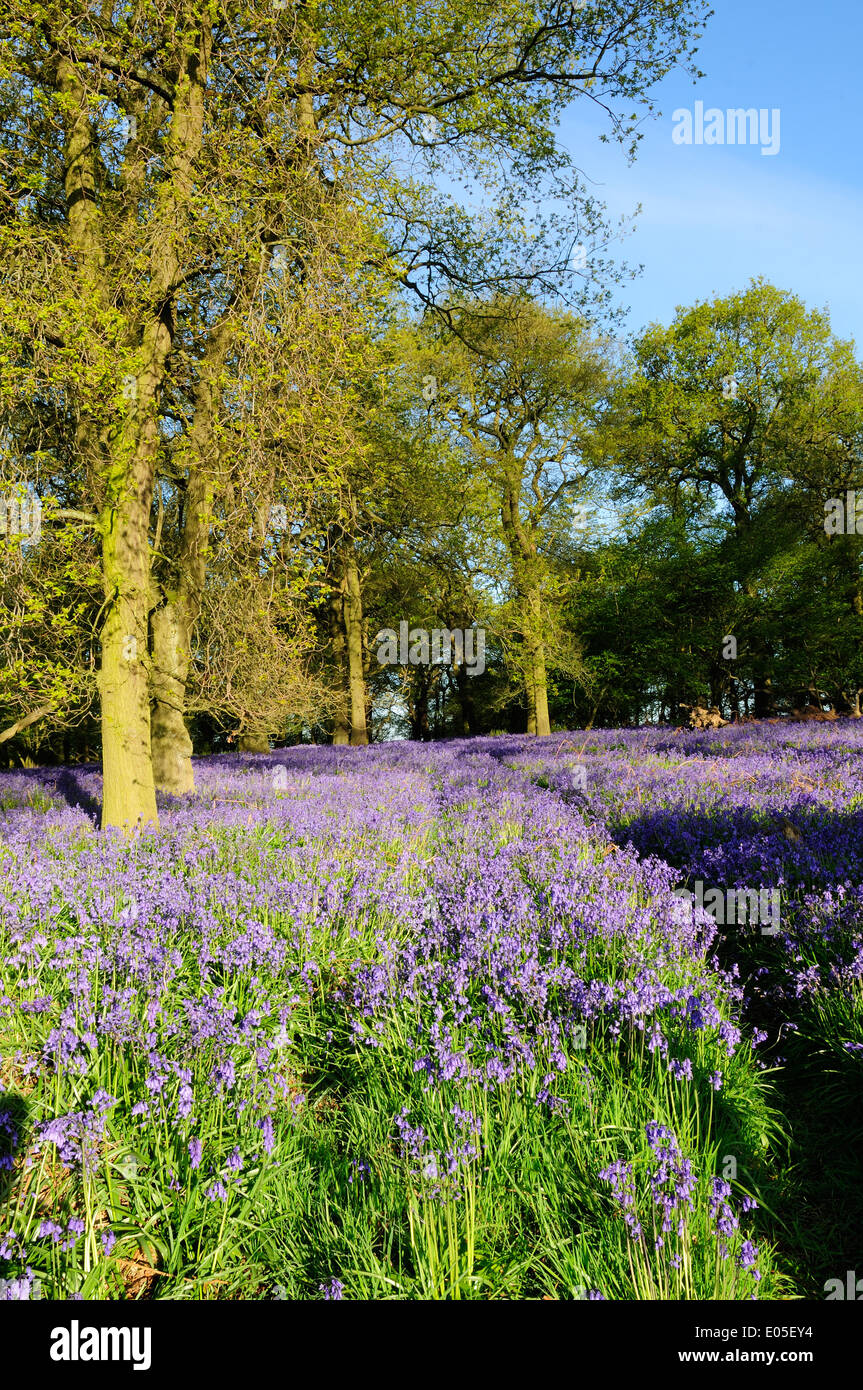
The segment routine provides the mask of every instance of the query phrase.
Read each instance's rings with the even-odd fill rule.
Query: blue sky
[[[635,164],[629,165],[623,148],[597,140],[606,120],[582,98],[572,104],[561,123],[561,140],[615,219],[643,204],[636,231],[616,250],[628,263],[645,265],[641,278],[623,285],[617,301],[631,307],[626,326],[632,332],[652,321],[669,322],[676,307],[743,288],[756,274],[799,295],[809,307],[828,307],[836,334],[857,339],[858,354],[863,351],[863,123],[860,112],[860,55],[863,44],[862,0],[819,0],[818,4],[769,0],[715,0],[715,13],[705,28],[696,65],[707,75],[696,82],[678,69],[655,90],[662,117],[646,123]],[[701,100],[706,108],[780,108],[780,148],[776,155],[762,155],[759,145],[676,145],[672,140],[672,112]]]

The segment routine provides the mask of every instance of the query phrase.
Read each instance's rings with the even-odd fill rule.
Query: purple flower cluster
[[[67,1167],[90,1166],[97,1160],[101,1144],[105,1136],[108,1111],[119,1103],[104,1091],[96,1091],[88,1109],[56,1116],[48,1121],[37,1123],[34,1130],[34,1142],[27,1161],[31,1165],[49,1144],[55,1147],[60,1161]]]
[[[625,1221],[632,1239],[639,1240],[642,1234],[642,1227],[636,1213],[636,1195],[632,1164],[618,1159],[598,1172],[600,1179],[611,1184],[611,1195],[623,1211]]]
[[[656,1122],[647,1122],[645,1134],[652,1160],[648,1170],[648,1181],[654,1208],[652,1224],[654,1251],[666,1256],[672,1269],[679,1270],[682,1262],[681,1252],[705,1185],[694,1169],[692,1161],[682,1153],[677,1137],[671,1129]],[[720,1261],[729,1259],[732,1244],[736,1245],[738,1267],[758,1282],[762,1276],[755,1266],[759,1252],[749,1239],[740,1239],[740,1221],[730,1201],[732,1190],[729,1182],[714,1176],[707,1180],[705,1196],[707,1212]],[[639,1215],[639,1199],[633,1163],[617,1159],[599,1172],[599,1178],[610,1185],[612,1199],[621,1210],[631,1239],[639,1242],[645,1230]],[[754,1199],[744,1194],[741,1203],[741,1212],[746,1213],[758,1206]]]
[[[699,881],[722,890],[779,890],[781,906],[773,960],[750,981],[754,994],[784,1015],[797,1004],[838,991],[853,1000],[863,978],[863,866],[859,806],[863,791],[863,728],[860,721],[847,720],[828,725],[750,725],[696,733],[660,729],[591,731],[589,736],[570,735],[541,759],[543,779],[565,799],[571,798],[572,744],[581,743],[580,762],[588,768],[587,787],[577,803],[595,825],[604,825],[619,844],[634,847],[642,857],[658,855],[675,863],[689,884]],[[529,765],[531,754],[511,741],[499,753],[519,766]],[[741,927],[735,919],[721,924],[719,933],[757,933],[759,925]]]
[[[481,1149],[480,1140],[481,1122],[470,1112],[454,1104],[449,1112],[453,1119],[454,1136],[446,1145],[433,1147],[424,1127],[410,1124],[407,1107],[394,1117],[398,1147],[402,1155],[413,1163],[412,1174],[420,1185],[420,1194],[423,1199],[457,1199],[461,1194],[460,1180],[468,1166],[480,1157]]]
[[[657,1248],[661,1248],[664,1242],[663,1238],[675,1225],[678,1236],[682,1237],[684,1232],[684,1221],[682,1215],[677,1215],[678,1209],[684,1206],[691,1211],[695,1208],[692,1196],[697,1180],[690,1159],[683,1157],[676,1138],[671,1130],[654,1122],[649,1122],[646,1127],[646,1137],[651,1150],[658,1162],[650,1174],[650,1184],[655,1205],[661,1210],[662,1216],[659,1234],[655,1237]]]
[[[163,805],[161,829],[126,842],[94,833],[89,812],[64,804],[62,774],[49,768],[7,775],[0,825],[0,1029],[14,1042],[5,1061],[13,1084],[34,1097],[29,1126],[0,1111],[0,1173],[48,1160],[66,1169],[107,1170],[130,1145],[178,1191],[200,1190],[216,1221],[259,1164],[277,1161],[281,1134],[304,1123],[307,1073],[298,1039],[314,1008],[323,1010],[317,1062],[354,1047],[372,1061],[397,1044],[412,1088],[438,1094],[440,1127],[406,1107],[395,1117],[393,1143],[423,1195],[452,1196],[478,1167],[483,1143],[470,1096],[510,1091],[541,1107],[536,1120],[555,1126],[575,1077],[589,1098],[594,1081],[584,1051],[643,1061],[673,1094],[719,1091],[747,1032],[740,969],[727,963],[728,930],[701,908],[682,913],[673,892],[680,880],[782,890],[782,920],[773,961],[745,987],[765,999],[801,1006],[830,992],[856,998],[863,978],[863,874],[858,821],[844,808],[863,793],[860,727],[770,728],[687,735],[661,730],[601,731],[544,740],[519,736],[428,745],[377,745],[364,750],[302,747],[279,752],[287,787],[274,795],[271,757],[231,756],[196,762],[197,795]],[[699,1184],[670,1130],[647,1129],[654,1237],[661,1247],[691,1212]],[[617,1161],[602,1170],[634,1240],[651,1225],[639,1204],[634,1167]],[[745,1270],[754,1270],[756,1253],[741,1237],[727,1192],[715,1194],[715,1231]],[[60,1208],[36,1208],[26,1237],[53,1249],[80,1235]],[[860,1068],[863,1034],[842,1039],[844,1064]],[[81,796],[99,797],[98,773],[76,771]],[[359,1186],[371,1173],[367,1158],[355,1160],[348,1181]],[[10,1234],[0,1258],[21,1263],[25,1254]],[[587,788],[572,773],[575,762],[589,765]],[[49,802],[49,810],[34,810],[34,791]],[[217,1129],[202,1122],[217,1106]],[[102,1232],[106,1257],[115,1238]]]

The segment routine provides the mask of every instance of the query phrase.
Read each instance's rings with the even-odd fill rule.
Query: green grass
[[[787,1147],[769,1075],[759,1071],[745,1042],[730,1059],[712,1031],[666,1030],[673,1054],[692,1057],[694,1081],[676,1082],[636,1029],[615,1037],[605,1022],[589,1026],[585,1049],[569,1044],[563,1071],[548,1056],[490,1091],[457,1080],[429,1088],[408,1040],[429,1021],[403,1000],[365,1030],[374,1047],[357,1041],[337,991],[351,960],[377,958],[380,935],[394,932],[386,917],[371,915],[312,942],[320,960],[328,960],[314,992],[293,1007],[272,1154],[264,1155],[252,1105],[241,1120],[229,1114],[209,1081],[213,1051],[173,1052],[189,1068],[205,1162],[193,1168],[183,1126],[138,1123],[131,1106],[146,1093],[147,1051],[99,1037],[80,1076],[67,1067],[45,1072],[32,1086],[20,1059],[37,1055],[56,1016],[17,1013],[4,1043],[4,1088],[24,1126],[84,1107],[99,1087],[119,1098],[91,1166],[66,1170],[48,1148],[30,1170],[16,1169],[0,1224],[23,1238],[46,1297],[125,1298],[317,1298],[328,1279],[339,1278],[349,1299],[579,1298],[596,1289],[607,1299],[747,1298],[757,1285],[734,1261],[741,1233],[732,1238],[729,1259],[719,1260],[708,1209],[708,1181],[732,1171],[735,1198],[772,1192],[774,1163]],[[218,985],[225,1013],[241,1018],[256,1008],[275,1023],[294,986],[241,969],[218,972],[206,987],[196,973],[197,940],[181,923],[173,943],[181,961],[165,988],[158,1050],[169,1053],[182,1032],[178,999],[199,999]],[[693,1210],[683,1212],[684,1229],[656,1251],[646,1123],[669,1125],[697,1175]],[[265,824],[213,836],[212,859],[264,883],[275,859],[299,852]],[[454,1173],[435,1181],[400,1146],[394,1118],[405,1109],[439,1156],[469,1140],[451,1112],[456,1105],[479,1120],[475,1154],[458,1157]],[[633,1243],[599,1170],[617,1159],[632,1162],[644,1238]],[[758,1296],[769,1298],[799,1293],[775,1258],[766,1211],[746,1228],[760,1244]],[[621,939],[611,946],[588,940],[578,966],[585,978],[624,979],[629,968]],[[65,971],[40,967],[29,981],[31,999],[49,991],[70,999],[69,980],[87,964],[74,950]],[[69,1251],[37,1235],[41,1220],[84,1219],[86,1231]],[[415,837],[416,873],[459,832],[456,822]],[[233,1050],[253,1105],[259,1093],[252,1046]],[[210,1183],[226,1176],[235,1147],[245,1160],[222,1202],[206,1196]],[[494,832],[508,845],[524,833],[518,821],[504,814]],[[406,844],[397,837],[372,849],[394,863]],[[666,984],[682,984],[690,967],[664,966]],[[270,914],[268,919],[289,941],[295,924]],[[538,1095],[544,1074],[557,1104],[550,1108]],[[117,1243],[106,1257],[99,1235],[110,1228]],[[74,937],[78,925],[70,920],[53,930]],[[722,1070],[723,1090],[715,1092],[708,1077]],[[143,998],[139,1003],[139,1027],[147,1029]],[[109,985],[90,974],[88,989]]]

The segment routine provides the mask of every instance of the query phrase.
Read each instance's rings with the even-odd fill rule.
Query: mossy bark
[[[542,736],[550,734],[550,724],[547,689],[547,671],[544,645],[541,633],[541,596],[538,589],[532,589],[528,595],[527,605],[529,618],[526,642],[528,653],[529,711],[529,732]],[[534,727],[530,727],[530,716]]]
[[[519,602],[524,648],[524,673],[527,709],[527,732],[541,736],[550,734],[550,727],[547,693],[547,672],[544,636],[544,618],[540,578],[541,568],[537,548],[535,526],[521,518],[519,500],[520,473],[518,462],[511,462],[501,508],[501,518],[504,535],[512,558],[514,575]]]
[[[240,735],[238,743],[240,752],[259,754],[271,752],[269,738],[265,733],[250,731]]]
[[[107,432],[82,413],[76,433],[78,450],[88,465],[101,473],[103,497],[100,513],[104,614],[98,682],[101,706],[103,796],[101,827],[117,827],[129,833],[140,825],[157,823],[147,691],[148,624],[148,529],[153,487],[156,427],[146,408],[165,345],[161,321],[150,322],[143,344],[142,365],[131,408],[119,427]],[[106,260],[102,239],[90,107],[74,63],[64,58],[58,62],[57,80],[69,113],[66,131],[64,189],[68,211],[70,243],[79,266],[80,293],[98,315],[107,308]]]
[[[333,655],[337,678],[337,696],[338,702],[335,714],[332,740],[334,745],[347,745],[350,741],[350,725],[347,714],[348,683],[347,678],[347,645],[344,622],[344,592],[340,589],[330,595],[328,612]]]
[[[192,760],[193,745],[185,723],[186,687],[189,666],[187,629],[176,604],[166,603],[152,612],[150,624],[152,642],[151,701],[151,738],[154,779],[158,787],[177,796],[193,792],[195,787]]]
[[[351,728],[350,743],[355,746],[368,744],[368,733],[366,719],[366,701],[367,697],[363,653],[363,624],[361,583],[357,558],[353,547],[348,547],[345,559],[344,617],[348,658],[348,674]]]
[[[125,322],[125,345],[135,365],[126,407],[118,419],[102,430],[82,417],[78,438],[83,462],[98,478],[104,600],[99,687],[101,699],[103,790],[102,825],[130,831],[138,825],[157,822],[149,708],[149,645],[151,594],[149,527],[160,438],[157,413],[174,337],[173,300],[182,277],[177,231],[189,222],[191,203],[196,195],[195,168],[203,137],[204,95],[211,44],[209,21],[204,18],[185,34],[173,87],[170,124],[163,150],[166,175],[151,213],[153,231],[147,281],[146,310]],[[111,323],[119,311],[103,240],[95,141],[91,125],[91,101],[73,60],[63,57],[57,63],[57,80],[66,113],[64,189],[68,213],[70,246],[79,269],[79,292],[97,319]]]
[[[184,516],[177,563],[177,587],[161,595],[151,615],[152,665],[151,689],[153,758],[156,786],[177,796],[194,792],[193,748],[186,724],[187,686],[191,661],[191,641],[201,608],[206,575],[214,492],[214,470],[218,454],[216,431],[218,376],[231,329],[226,321],[211,341],[211,348],[201,369],[190,436],[190,463]]]
[[[129,833],[140,825],[158,823],[151,753],[147,668],[147,578],[141,561],[146,555],[146,524],[139,518],[146,498],[140,497],[135,506],[126,505],[114,512],[103,540],[103,557],[107,610],[101,635],[102,655],[99,682],[101,711],[103,788],[102,827],[118,827]]]

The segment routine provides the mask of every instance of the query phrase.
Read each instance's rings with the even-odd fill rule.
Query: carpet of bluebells
[[[0,778],[0,1298],[379,1299],[395,1298],[733,1299],[810,1297],[863,1258],[858,1191],[863,1191],[863,728],[853,724],[751,725],[703,734],[650,729],[351,748],[310,747],[196,760],[197,794],[160,803],[161,827],[128,840],[98,831],[99,770],[40,768]],[[780,930],[718,921],[697,905],[684,913],[675,890],[699,879],[712,886],[780,890]]]

